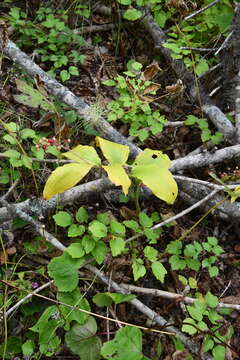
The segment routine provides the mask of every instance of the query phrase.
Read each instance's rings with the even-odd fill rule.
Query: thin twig
[[[196,16],[210,8],[219,2],[221,0],[216,0],[206,6],[202,8],[187,16],[182,20],[186,21]]]
[[[178,294],[156,289],[139,287],[137,286],[126,284],[121,283],[120,286],[126,290],[130,292],[134,292],[152,295],[153,296],[162,297],[168,299],[186,303],[188,304],[192,304],[198,300],[196,299]],[[220,302],[219,303],[216,309],[225,308],[230,308],[235,310],[240,311],[240,305],[238,304],[231,304]],[[222,297],[223,295],[219,296]]]
[[[167,219],[160,223],[155,225],[150,229],[154,230],[160,228],[167,224],[172,222],[187,214],[195,209],[200,206],[214,196],[219,190],[220,189],[214,189],[212,192],[202,199],[200,200],[196,203],[184,210],[178,214]],[[129,238],[125,241],[127,243],[136,239],[144,235],[142,234],[144,233],[139,233]]]
[[[7,192],[7,193],[3,195],[0,199],[0,202],[6,200],[7,200],[7,198],[11,195],[12,191],[16,188],[20,181],[20,179],[17,179],[11,186]]]

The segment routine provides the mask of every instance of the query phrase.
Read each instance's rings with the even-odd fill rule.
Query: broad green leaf
[[[141,332],[138,328],[126,326],[126,327],[122,328],[118,330],[113,340],[109,341],[110,342],[105,342],[101,350],[101,354],[105,359],[126,360],[140,360],[143,358],[142,349],[142,336]]]
[[[24,128],[26,129],[21,130],[20,135],[21,139],[34,138],[36,138],[36,134],[34,130],[28,128]]]
[[[93,257],[94,257],[98,264],[102,264],[106,257],[108,250],[108,249],[105,243],[101,241],[102,242],[97,242],[94,248],[91,253],[92,253]]]
[[[7,134],[3,136],[3,139],[8,142],[12,145],[16,145],[17,143],[17,141],[16,137],[8,134]]]
[[[74,224],[70,225],[70,226],[68,230],[68,237],[75,237],[83,235],[83,234],[85,231],[85,227],[83,225]]]
[[[162,282],[164,282],[165,275],[167,274],[167,270],[165,268],[161,263],[160,261],[157,261],[153,262],[151,266],[152,270],[153,273],[156,278]]]
[[[76,215],[76,220],[80,223],[84,223],[85,221],[85,224],[88,220],[88,214],[85,208],[84,207],[80,207],[77,212]]]
[[[141,277],[143,277],[146,273],[146,269],[144,265],[143,266],[143,262],[142,259],[137,259],[132,262],[132,266],[134,278],[135,282],[136,281]]]
[[[96,243],[94,239],[88,235],[84,235],[82,239],[82,242],[81,242],[84,249],[86,253],[87,254],[88,254],[93,250],[96,245]]]
[[[119,222],[115,220],[113,220],[110,222],[110,226],[111,232],[115,235],[125,235],[126,229],[124,225]]]
[[[114,164],[123,165],[125,164],[128,158],[129,152],[129,147],[125,145],[123,145],[106,140],[100,137],[96,137],[96,142],[98,146],[100,146],[102,152],[105,157],[109,162],[110,164]]]
[[[90,311],[90,306],[88,302],[85,297],[81,294],[79,288],[77,287],[71,292],[58,292],[57,296],[58,300],[66,304],[88,311]],[[68,326],[67,330],[69,330],[69,326],[71,321],[77,321],[79,325],[80,324],[84,324],[87,320],[89,316],[89,315],[76,309],[73,309],[69,307],[63,306],[65,305],[60,305],[61,314],[63,315],[68,324]]]
[[[55,111],[54,105],[47,101],[45,97],[37,90],[32,87],[25,82],[19,79],[16,80],[17,89],[23,93],[23,94],[14,96],[14,99],[20,103],[35,108],[39,108],[40,106],[43,110],[50,111]]]
[[[107,173],[110,180],[117,186],[122,186],[122,189],[125,195],[129,194],[128,193],[129,188],[131,184],[131,182],[126,172],[121,165],[117,164],[112,164],[114,165],[103,166],[103,168]]]
[[[191,318],[186,318],[183,323],[182,330],[183,331],[189,334],[189,335],[193,335],[197,333],[198,331],[196,327],[189,325],[191,324],[195,325],[197,326],[197,325],[193,319]]]
[[[123,302],[129,301],[135,298],[135,295],[129,294],[131,295],[127,295],[116,293],[100,293],[98,294],[97,294],[93,297],[93,301],[96,305],[101,306],[108,306],[112,304],[114,301],[114,303],[119,304]]]
[[[208,306],[212,308],[214,308],[218,306],[219,302],[218,298],[215,295],[211,294],[212,293],[208,291],[205,297],[205,300]]]
[[[129,9],[124,12],[123,17],[124,18],[131,21],[134,21],[140,18],[141,18],[142,14],[141,11],[140,11],[136,9],[132,8],[133,9]]]
[[[212,352],[214,359],[215,360],[223,360],[225,359],[225,355],[226,351],[225,347],[221,345],[218,345],[213,348]]]
[[[22,344],[22,351],[24,356],[29,357],[34,353],[35,344],[34,343],[32,340],[27,340],[26,342]]]
[[[59,211],[58,213],[53,216],[53,218],[55,222],[58,226],[65,227],[66,227],[72,224],[72,215],[67,212],[63,211]]]
[[[83,325],[76,324],[72,327],[70,331],[66,332],[65,339],[66,344],[73,353],[77,355],[83,360],[99,360],[101,356],[100,357],[101,342],[100,338],[95,335],[97,330],[97,326],[96,321],[93,317],[89,317],[88,321]]]
[[[77,162],[81,164],[91,165],[91,167],[94,166],[99,166],[101,165],[101,161],[95,149],[91,146],[82,145],[78,145],[78,146],[71,150],[65,153],[63,153],[63,156],[67,157],[69,159]]]
[[[104,224],[97,220],[93,220],[89,225],[88,229],[93,236],[98,238],[102,238],[106,236],[108,231],[106,226]]]
[[[172,175],[168,169],[170,166],[170,161],[167,155],[163,155],[161,151],[155,151],[148,149],[146,149],[136,157],[131,174],[141,180],[144,184],[150,188],[154,195],[170,204],[174,202],[177,196],[178,192],[178,188],[176,183]]]
[[[76,287],[78,283],[78,269],[84,261],[83,259],[73,259],[68,253],[64,252],[62,255],[51,260],[48,266],[48,272],[50,276],[54,279],[56,285],[60,291],[65,292],[73,291]]]
[[[144,254],[148,259],[148,260],[152,261],[156,261],[157,259],[158,251],[154,248],[150,246],[146,246],[144,249]]]
[[[4,152],[3,151],[3,155],[8,156],[6,157],[12,158],[19,159],[21,155],[21,153],[13,149],[9,150],[8,150]]]
[[[83,246],[79,243],[74,243],[70,245],[65,251],[73,258],[82,258],[85,254],[85,252]]]
[[[110,248],[113,256],[117,256],[121,254],[124,251],[125,247],[125,241],[120,237],[113,237],[110,241]]]
[[[43,195],[44,199],[49,199],[54,196],[58,194],[62,193],[68,189],[72,188],[75,185],[89,172],[93,165],[87,164],[71,163],[63,166],[59,167],[52,172],[46,183],[44,188]]]

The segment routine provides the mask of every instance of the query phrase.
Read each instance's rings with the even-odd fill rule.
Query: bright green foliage
[[[39,338],[40,352],[46,356],[50,356],[54,354],[58,349],[61,343],[61,339],[56,335],[56,331],[58,328],[63,326],[64,322],[60,315],[58,307],[54,305],[47,308],[43,313],[37,322],[34,326],[29,329],[39,334]]]
[[[65,227],[70,226],[72,223],[72,216],[67,212],[63,211],[59,211],[58,213],[53,216],[53,218],[55,222],[58,226]]]
[[[195,116],[191,115],[189,115],[185,121],[185,125],[189,125],[189,126],[193,125],[197,125],[199,128],[201,132],[201,138],[202,142],[210,141],[211,140],[213,144],[219,144],[223,139],[223,134],[219,132],[218,131],[213,134],[211,132],[208,126],[208,124],[207,120],[203,119],[200,119]]]
[[[51,8],[40,7],[36,12],[36,17],[34,21],[27,19],[27,14],[17,7],[12,7],[9,13],[8,19],[11,25],[19,36],[21,46],[26,46],[31,48],[34,43],[39,45],[34,49],[35,53],[39,55],[41,62],[50,63],[51,65],[49,72],[52,76],[60,76],[61,81],[66,81],[72,76],[78,76],[79,74],[76,64],[84,64],[85,56],[81,54],[79,50],[85,43],[84,39],[67,26],[67,13],[59,10],[54,14]],[[69,50],[69,44],[71,44],[71,48]]]
[[[93,297],[93,301],[96,305],[101,306],[108,306],[112,304],[113,303],[120,304],[120,303],[129,301],[135,298],[135,295],[127,295],[116,293],[101,293],[97,294]]]
[[[79,288],[77,287],[71,292],[58,292],[57,296],[58,300],[65,304],[71,305],[71,306],[88,311],[90,311],[90,306],[87,300],[80,292]],[[84,324],[87,320],[89,317],[89,315],[79,310],[64,306],[65,305],[60,305],[59,307],[61,314],[63,317],[66,323],[65,324],[65,330],[69,330],[71,321],[75,321],[79,324]]]
[[[211,293],[212,292],[207,292],[204,298],[200,295],[199,299],[192,304],[187,306],[188,313],[192,317],[186,317],[183,323],[182,331],[186,332],[191,335],[194,335],[202,331],[209,330],[210,328],[212,335],[205,335],[203,343],[203,351],[206,352],[211,350],[214,360],[225,359],[225,347],[220,344],[220,341],[227,343],[227,341],[231,338],[232,334],[232,328],[230,325],[224,335],[220,333],[222,317],[216,309],[219,303],[218,298]]]
[[[74,324],[71,329],[67,332],[65,336],[65,340],[66,344],[73,353],[77,355],[83,360],[99,360],[100,358],[101,341],[99,337],[95,335],[97,330],[97,325],[96,321],[93,317],[89,317],[87,322],[84,325]]]
[[[130,124],[129,133],[132,136],[137,136],[142,142],[151,135],[155,135],[162,132],[164,125],[167,121],[164,116],[157,111],[152,110],[149,104],[155,100],[153,96],[160,87],[160,85],[156,84],[149,80],[145,80],[143,72],[139,72],[142,66],[140,63],[130,60],[127,65],[129,70],[124,73],[126,77],[119,75],[113,80],[104,81],[103,84],[109,86],[115,86],[119,94],[119,98],[111,102],[108,106],[109,111],[108,116],[108,121],[112,122],[113,121],[120,120],[124,123]]]
[[[217,276],[219,271],[215,264],[217,260],[217,256],[221,254],[223,250],[218,244],[218,240],[214,237],[208,237],[206,242],[201,243],[194,241],[193,243],[186,245],[183,250],[183,243],[178,240],[173,241],[169,243],[166,249],[167,252],[172,255],[169,260],[170,263],[173,270],[182,270],[187,267],[195,271],[199,271],[200,267],[207,268],[208,272],[211,277]],[[215,254],[208,257],[205,256],[212,253]],[[200,260],[203,255],[205,259]]]
[[[104,344],[101,350],[101,354],[104,359],[121,360],[148,360],[142,353],[142,336],[141,332],[138,328],[126,326],[126,327],[122,328],[118,330],[113,340],[105,343]]]
[[[6,345],[5,342],[0,345],[0,356],[2,357],[4,353],[5,345],[6,347],[5,358],[10,360],[13,359],[14,355],[20,354],[22,349],[21,348],[21,343],[22,345],[21,339],[15,336],[9,336],[7,339]]]

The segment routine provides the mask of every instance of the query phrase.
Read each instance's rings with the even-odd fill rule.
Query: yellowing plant
[[[177,185],[171,173],[168,169],[170,168],[170,159],[160,151],[155,151],[150,149],[146,149],[136,157],[131,169],[131,176],[141,180],[143,184],[150,188],[154,195],[170,204],[174,203],[178,193]],[[58,168],[52,172],[45,185],[43,193],[44,198],[48,199],[56,195],[61,193],[77,184],[92,168],[101,166],[101,161],[96,151],[92,146],[78,145],[78,146],[62,155],[75,162],[58,167]],[[96,143],[100,148],[102,152],[109,164],[102,167],[107,173],[110,180],[116,185],[121,186],[125,195],[127,195],[131,181],[124,167],[126,164],[129,154],[129,146],[123,145],[106,140],[100,137],[96,137]]]

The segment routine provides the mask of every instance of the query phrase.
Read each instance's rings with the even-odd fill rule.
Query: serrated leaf
[[[97,220],[93,220],[89,225],[88,229],[94,237],[101,238],[105,237],[107,234],[108,230],[106,226],[104,224]]]
[[[125,247],[125,242],[122,238],[118,237],[115,237],[110,240],[110,248],[113,256],[117,256],[121,254],[124,251]]]
[[[80,292],[79,288],[77,286],[73,291],[69,292],[58,292],[57,295],[58,300],[65,304],[67,304],[87,311],[91,311],[90,306],[87,300]],[[78,324],[84,324],[87,320],[89,316],[89,315],[76,309],[74,309],[67,307],[63,305],[60,305],[61,314],[65,317],[64,318],[67,322],[68,328],[65,327],[66,330],[69,330],[70,325],[71,321],[77,321]]]
[[[132,266],[134,278],[135,282],[136,281],[141,277],[143,277],[146,273],[146,269],[144,265],[143,266],[143,261],[141,259],[137,259],[133,261]]]
[[[85,254],[85,252],[83,246],[79,243],[74,243],[70,245],[65,251],[73,258],[82,258]]]
[[[156,261],[157,259],[158,251],[152,247],[150,246],[146,246],[144,249],[144,254],[148,259],[148,260],[152,261]]]
[[[90,170],[93,166],[88,164],[71,163],[61,166],[54,170],[48,179],[44,187],[43,196],[46,200],[71,188],[79,182]]]
[[[76,220],[80,223],[84,223],[85,221],[85,224],[88,220],[88,213],[84,207],[80,207],[77,212],[76,215]]]
[[[55,283],[59,290],[63,292],[68,291],[73,291],[76,287],[78,283],[78,267],[85,261],[82,259],[74,259],[68,254],[65,252],[59,257],[57,257],[51,260],[48,266],[48,272],[50,276],[54,279]]]
[[[127,295],[116,293],[112,293],[106,292],[108,293],[101,293],[97,294],[93,297],[93,301],[96,305],[101,306],[107,306],[111,305],[114,301],[114,303],[119,304],[123,302],[129,301],[135,298],[135,295],[129,294],[131,295]]]
[[[167,155],[163,155],[161,151],[157,151],[146,149],[138,155],[134,162],[131,174],[141,180],[144,184],[150,188],[154,195],[170,204],[174,202],[177,196],[178,192],[178,188],[176,183],[172,175],[168,169],[170,166],[170,161]]]
[[[130,21],[134,21],[140,18],[141,18],[142,14],[141,11],[140,11],[136,9],[132,8],[133,9],[129,9],[124,12],[123,17],[124,18]]]
[[[91,253],[92,253],[93,257],[94,257],[98,264],[102,264],[106,257],[108,251],[107,247],[105,243],[101,241],[102,242],[97,242],[94,248]]]
[[[167,274],[167,270],[165,268],[162,264],[162,263],[158,261],[154,261],[156,262],[153,262],[151,266],[152,270],[152,271],[154,275],[159,281],[164,282],[165,275]]]
[[[68,236],[71,237],[75,237],[83,235],[83,234],[85,231],[85,227],[83,225],[73,224],[71,225],[70,226],[68,230]]]
[[[208,306],[212,308],[216,308],[218,306],[219,302],[218,298],[212,294],[210,294],[212,293],[208,291],[206,295],[205,296],[205,300]]]
[[[113,340],[109,341],[110,342],[105,342],[101,350],[101,355],[106,359],[110,359],[121,360],[125,359],[130,360],[139,360],[143,358],[142,349],[142,336],[141,332],[138,328],[126,326],[127,327],[122,328],[118,330]]]
[[[183,331],[189,334],[189,335],[193,335],[197,333],[198,331],[196,327],[189,325],[191,324],[196,325],[195,321],[191,318],[186,318],[183,322],[182,331]]]
[[[59,211],[58,213],[53,216],[54,222],[55,220],[56,225],[63,227],[66,227],[72,224],[72,218],[71,214],[68,213],[64,211]]]

